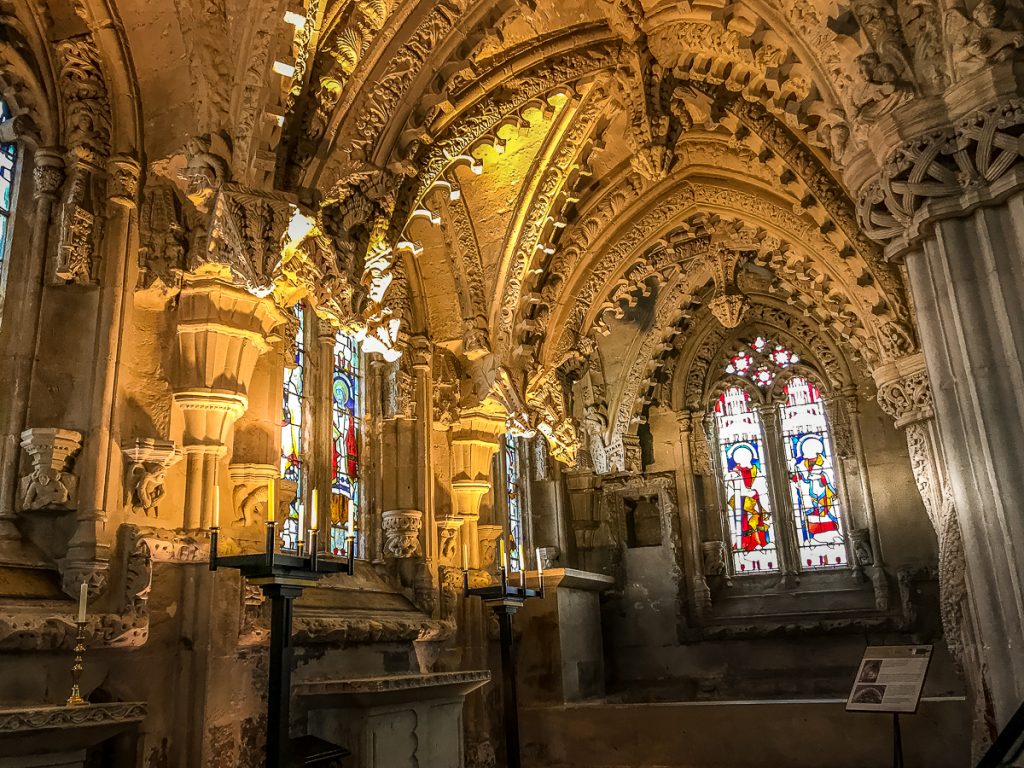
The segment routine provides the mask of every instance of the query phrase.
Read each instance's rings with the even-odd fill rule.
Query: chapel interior
[[[1024,2],[1020,0],[0,0],[0,768],[878,768],[893,765],[895,728],[909,767],[1024,766],[1024,229]],[[925,658],[908,710],[885,709],[899,686],[862,661],[880,647]]]

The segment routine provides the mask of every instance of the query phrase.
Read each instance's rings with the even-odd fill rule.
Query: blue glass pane
[[[330,538],[332,551],[340,555],[346,548],[346,527],[350,517],[357,526],[361,506],[360,485],[362,420],[361,376],[361,362],[358,342],[350,333],[340,332],[335,337],[332,394],[332,489]],[[357,531],[357,550],[360,537]]]
[[[295,483],[296,494],[290,505],[288,514],[282,526],[282,546],[287,549],[296,549],[298,536],[298,519],[303,508],[304,485],[303,480],[303,406],[305,361],[304,344],[305,310],[301,302],[291,309],[298,322],[294,342],[295,356],[291,366],[285,366],[283,381],[281,436],[281,475],[284,480]]]

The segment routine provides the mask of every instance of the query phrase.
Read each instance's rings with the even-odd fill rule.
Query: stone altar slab
[[[319,680],[296,683],[293,687],[301,712],[305,714],[307,733],[351,749],[353,757],[345,764],[361,768],[464,768],[462,711],[465,695],[490,682],[490,671],[473,671],[384,676],[354,679]]]
[[[52,706],[0,708],[0,768],[82,768],[88,750],[132,728],[146,718],[147,706],[142,702],[115,702],[82,705],[74,707]]]

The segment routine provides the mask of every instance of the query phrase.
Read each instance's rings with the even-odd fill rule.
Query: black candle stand
[[[494,611],[499,623],[502,674],[503,712],[506,753],[506,768],[521,768],[517,694],[516,685],[517,676],[513,624],[514,615],[528,599],[544,597],[543,571],[539,573],[539,590],[529,589],[524,586],[512,587],[508,582],[506,569],[502,567],[500,583],[478,588],[469,588],[469,570],[464,570],[464,597],[474,596],[481,598],[485,604]]]
[[[338,573],[354,574],[354,536],[347,539],[348,554],[345,559],[324,556],[317,552],[315,531],[311,543],[310,554],[291,554],[276,552],[274,548],[276,533],[274,524],[267,522],[266,551],[262,553],[221,557],[217,554],[218,532],[216,528],[211,531],[210,571],[220,568],[236,569],[251,583],[259,586],[271,603],[270,643],[267,718],[266,768],[290,768],[292,748],[289,734],[291,679],[294,651],[292,640],[293,603],[306,587],[314,587],[323,575]]]

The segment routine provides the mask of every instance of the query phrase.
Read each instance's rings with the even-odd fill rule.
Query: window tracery
[[[521,571],[524,565],[522,554],[524,541],[519,439],[512,435],[506,435],[504,442],[504,454],[506,489],[506,500],[508,523],[508,562],[511,571]]]
[[[285,364],[282,399],[281,446],[281,476],[283,481],[295,484],[295,496],[291,502],[281,529],[282,546],[287,549],[296,549],[299,536],[299,520],[303,507],[303,477],[304,473],[303,434],[303,400],[305,388],[305,306],[301,301],[292,308],[294,318],[293,359]]]

